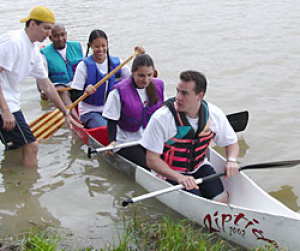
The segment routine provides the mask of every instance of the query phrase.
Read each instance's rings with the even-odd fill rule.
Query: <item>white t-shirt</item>
[[[165,142],[176,135],[177,130],[174,118],[170,110],[165,106],[155,112],[151,118],[149,123],[146,128],[143,136],[141,140],[141,145],[147,149],[159,154],[162,154]],[[210,128],[215,134],[213,141],[219,146],[224,147],[228,145],[233,144],[237,142],[237,138],[236,134],[231,126],[228,121],[224,113],[217,107],[211,103],[207,102],[209,111],[210,121]],[[193,127],[193,128],[197,128],[197,120],[193,119],[187,118]]]
[[[102,114],[105,118],[113,120],[119,120],[119,119],[121,115],[121,104],[119,92],[116,88],[109,93],[107,101],[104,108],[103,114]],[[122,129],[117,125],[117,129],[116,142],[119,144],[123,143],[136,141],[141,139],[144,131],[143,126],[140,127],[138,131],[134,132],[129,132]],[[146,104],[148,98],[145,89],[136,89],[140,98],[141,102],[144,104]]]
[[[4,97],[6,101],[11,112],[17,112],[20,108],[20,99],[19,84],[25,81],[26,77],[33,77],[39,79],[43,79],[47,78],[47,73],[44,67],[41,55],[38,49],[35,44],[30,41],[28,36],[24,29],[17,31],[12,31],[0,36],[0,67],[5,68],[0,74],[0,82]]]
[[[84,90],[84,86],[87,78],[87,68],[84,62],[82,60],[78,65],[73,79],[72,86],[73,89],[82,90]],[[97,106],[89,104],[85,102],[80,102],[78,106],[79,115],[81,116],[86,113],[93,112],[98,112],[102,113],[103,111],[104,106]],[[96,65],[99,71],[104,75],[108,73],[108,67],[107,58],[100,64],[96,63]],[[130,76],[131,72],[129,66],[126,65],[121,68],[121,80],[126,78]],[[107,82],[102,84],[107,86]],[[122,64],[122,59],[121,62]]]
[[[65,47],[65,48],[58,50],[56,50],[66,62],[67,45],[67,43]],[[43,61],[43,64],[48,74],[48,65],[47,60],[44,54],[41,53]],[[71,86],[72,82],[71,80],[69,83],[63,83],[64,84],[63,85],[67,86]],[[84,58],[84,54],[82,46],[81,45],[82,53],[82,58]],[[55,85],[63,84],[61,83],[53,83]]]

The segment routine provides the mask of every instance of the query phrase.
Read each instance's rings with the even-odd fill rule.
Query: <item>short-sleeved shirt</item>
[[[35,44],[31,42],[25,30],[21,30],[17,31],[12,31],[0,36],[0,65],[4,70],[0,74],[0,83],[2,90],[4,96],[11,112],[14,112],[20,110],[20,99],[19,84],[25,81],[26,77],[33,77],[39,79],[43,79],[47,78],[47,73],[43,66],[43,63],[41,55],[38,49]]]
[[[165,142],[176,135],[177,131],[175,121],[173,115],[169,109],[165,106],[156,111],[153,115],[151,119],[144,132],[144,134],[141,140],[141,145],[147,149],[158,154],[162,154]],[[233,144],[237,142],[237,138],[236,134],[231,126],[228,121],[224,113],[217,107],[208,102],[210,121],[210,128],[215,134],[213,141],[219,146],[224,147]],[[186,117],[192,126],[197,124],[197,120]]]

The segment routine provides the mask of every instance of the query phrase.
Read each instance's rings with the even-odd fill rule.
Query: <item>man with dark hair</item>
[[[227,160],[225,167],[228,178],[238,172],[239,167],[237,163],[237,159],[239,152],[239,147],[236,135],[223,112],[217,107],[203,99],[207,88],[207,82],[205,77],[202,73],[195,71],[185,71],[180,74],[180,80],[177,86],[177,93],[176,98],[172,98],[165,102],[165,105],[154,113],[145,131],[140,144],[147,149],[146,158],[148,167],[149,167],[167,179],[171,184],[183,184],[185,188],[193,193],[203,197],[226,203],[228,200],[228,195],[224,188],[221,179],[213,180],[198,186],[194,180],[216,173],[206,156],[211,140],[212,140],[218,145],[225,148],[226,152]]]
[[[28,77],[36,77],[40,87],[53,102],[56,107],[66,116],[66,123],[70,128],[72,123],[76,123],[69,114],[69,111],[62,102],[53,85],[50,81],[44,68],[41,54],[35,46],[35,42],[42,42],[48,37],[55,22],[55,16],[47,7],[39,6],[32,9],[28,17],[19,20],[27,25],[24,30],[9,32],[0,37],[0,138],[7,150],[22,148],[23,152],[22,162],[24,166],[32,167],[37,165],[37,157],[38,145],[34,136],[25,120],[22,112],[20,108],[20,100],[19,85]]]
[[[45,68],[47,69],[49,78],[55,86],[56,89],[60,89],[70,87],[73,79],[76,68],[79,62],[84,56],[83,48],[79,42],[75,41],[67,41],[67,32],[63,24],[55,24],[48,38],[53,42],[51,44],[41,49],[42,56],[44,61]],[[58,93],[66,106],[70,105],[74,98],[71,99],[72,91],[62,91]],[[42,99],[47,99],[47,96],[40,89],[38,84],[38,88],[41,94]]]

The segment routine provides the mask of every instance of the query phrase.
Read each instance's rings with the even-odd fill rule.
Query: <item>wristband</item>
[[[227,160],[229,162],[237,162],[237,159],[233,157],[228,157]]]

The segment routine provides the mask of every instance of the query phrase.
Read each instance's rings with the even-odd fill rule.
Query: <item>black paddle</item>
[[[244,131],[247,125],[249,117],[249,112],[247,111],[243,111],[241,112],[235,113],[227,115],[227,118],[229,122],[233,128],[235,132],[239,132]]]
[[[243,111],[241,112],[235,113],[227,115],[227,118],[229,122],[233,128],[235,132],[239,132],[244,131],[247,125],[249,116],[249,112],[247,111]],[[88,152],[87,154],[90,159],[92,155],[97,153],[100,152],[117,148],[122,148],[131,146],[136,145],[138,145],[138,142],[129,142],[129,143],[117,145],[113,147],[112,146],[104,147],[96,149],[88,148]]]
[[[178,185],[172,186],[164,189],[148,193],[134,198],[130,198],[122,202],[122,206],[124,207],[128,205],[129,203],[133,203],[143,201],[143,200],[155,197],[174,191],[179,190],[184,188],[184,186],[180,184]],[[266,163],[252,164],[240,167],[239,171],[249,169],[259,169],[270,168],[289,167],[294,166],[300,164],[300,160],[291,160],[293,161],[288,161],[270,162]],[[199,184],[218,178],[219,178],[226,175],[226,171],[221,173],[212,175],[203,178],[197,179],[196,178],[196,183]]]

